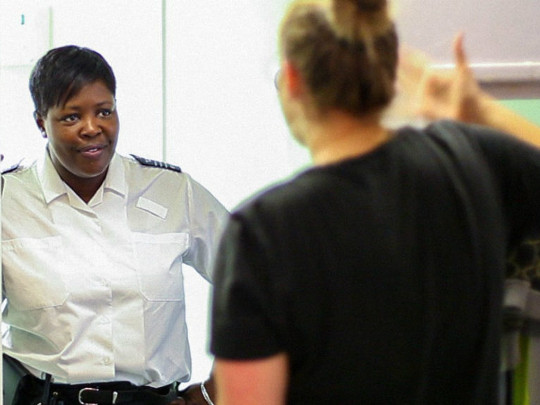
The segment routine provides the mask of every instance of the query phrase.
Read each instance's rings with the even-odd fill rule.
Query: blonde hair
[[[321,112],[336,108],[357,115],[362,115],[387,106],[394,96],[394,85],[398,56],[398,39],[394,24],[389,16],[387,0],[331,0],[329,1],[298,1],[293,4],[283,21],[280,32],[280,44],[283,56],[293,64],[299,71],[311,93],[316,107]]]

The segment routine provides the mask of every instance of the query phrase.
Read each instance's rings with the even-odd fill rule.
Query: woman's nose
[[[91,117],[84,119],[83,122],[82,135],[87,136],[95,136],[101,133],[101,129],[97,122],[95,118]]]

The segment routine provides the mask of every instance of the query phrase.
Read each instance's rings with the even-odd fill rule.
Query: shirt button
[[[103,363],[106,365],[110,365],[111,363],[111,359],[110,357],[106,357],[103,359]]]

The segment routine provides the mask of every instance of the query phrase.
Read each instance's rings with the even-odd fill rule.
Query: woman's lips
[[[104,150],[106,146],[104,145],[93,145],[78,149],[82,156],[92,159],[96,159],[100,157],[103,153]]]

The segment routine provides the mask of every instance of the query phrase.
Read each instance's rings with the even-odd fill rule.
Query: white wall
[[[48,9],[37,6],[37,2],[21,1],[19,5],[12,2],[0,2],[0,149],[10,163],[16,161],[22,154],[24,148],[28,154],[33,155],[42,150],[43,144],[39,133],[32,119],[33,108],[30,99],[28,88],[28,78],[32,65],[37,60],[37,56],[45,51],[48,45]]]
[[[169,2],[167,13],[167,101],[167,159],[177,162],[209,188],[228,208],[232,207],[255,190],[285,176],[308,161],[306,154],[290,137],[281,114],[274,85],[274,75],[278,67],[276,47],[276,30],[283,6],[279,1],[243,0],[206,2],[204,8],[192,0]]]

